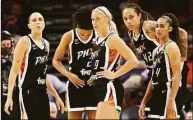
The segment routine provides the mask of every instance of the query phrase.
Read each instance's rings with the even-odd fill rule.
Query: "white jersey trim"
[[[109,100],[111,89],[112,91],[113,99],[115,104],[116,105],[114,105],[116,109],[121,110],[121,107],[117,105],[117,98],[115,89],[114,85],[112,81],[109,81],[107,84],[107,91],[106,95],[104,99],[104,102],[108,102],[108,98]]]
[[[78,33],[78,28],[76,28],[75,31],[77,33],[75,33],[80,41],[84,44],[86,44],[90,41],[93,36],[93,30],[88,40],[86,41],[82,40]]]
[[[69,48],[69,55],[70,57],[69,64],[71,64],[73,60],[72,51],[72,45],[74,41],[74,34],[73,30],[71,30],[72,36],[71,43],[70,41]]]
[[[106,50],[105,57],[105,63],[104,68],[108,68],[109,60],[110,54],[109,56],[109,51],[110,51],[107,45],[107,42],[105,40],[105,46]]]
[[[69,80],[67,83],[67,91],[66,89],[67,95],[66,94],[67,100],[67,107],[68,111],[78,111],[91,110],[97,110],[97,107],[83,107],[71,108],[70,106],[69,93],[69,88],[68,90],[69,84]]]
[[[20,69],[19,76],[19,85],[17,85],[21,88],[25,78],[28,66],[29,53],[31,52],[31,43],[30,38],[28,39],[29,43],[29,47],[28,51],[25,55],[25,65],[24,69],[23,74],[21,72],[21,71]],[[22,74],[22,76],[20,75]]]

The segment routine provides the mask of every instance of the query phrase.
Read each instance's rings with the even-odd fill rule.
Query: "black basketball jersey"
[[[152,79],[153,83],[165,83],[171,81],[172,74],[171,72],[169,59],[166,53],[165,48],[169,42],[173,42],[170,40],[162,47],[157,47],[153,53],[153,70]]]
[[[158,42],[157,44],[156,40],[150,40],[148,39],[143,31],[142,29],[138,38],[135,38],[134,35],[132,36],[134,44],[138,53],[142,55],[142,57],[146,64],[147,68],[152,68],[153,63],[152,58],[152,53],[154,49],[158,46]]]
[[[69,71],[77,75],[80,79],[84,80],[88,80],[90,77],[92,72],[91,67],[91,51],[93,47],[93,43],[95,36],[94,30],[88,40],[84,42],[80,37],[77,30],[78,30],[77,28],[72,30],[71,29],[72,35],[72,40],[69,46],[68,51],[69,69]]]
[[[28,52],[25,54],[22,65],[19,75],[19,87],[26,88],[36,87],[42,89],[46,89],[46,77],[47,65],[49,50],[48,52],[48,47],[45,42],[47,41],[44,39],[42,39],[43,47],[43,48],[38,47],[34,41],[32,39],[31,35],[28,35],[29,39],[29,44],[30,44]]]
[[[106,68],[112,71],[116,71],[117,63],[120,56],[121,55],[117,54],[113,61],[113,63],[112,61],[110,65],[110,50],[107,45],[107,40],[110,35],[115,34],[113,33],[109,33],[99,44],[98,42],[98,38],[96,39],[93,49],[91,59],[92,57],[92,70],[94,79],[98,79],[97,74],[96,76],[96,72],[103,71],[103,69],[101,69],[101,67]]]

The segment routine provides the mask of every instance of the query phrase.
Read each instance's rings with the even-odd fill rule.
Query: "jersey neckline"
[[[86,41],[82,40],[80,36],[79,37],[78,28],[76,28],[75,33],[80,41],[81,42],[84,44],[87,44],[91,39],[93,35],[93,30],[88,40]]]

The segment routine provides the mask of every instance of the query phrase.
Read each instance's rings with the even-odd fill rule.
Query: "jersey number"
[[[152,61],[152,56],[151,52],[147,52],[147,54],[143,54],[143,58],[145,59],[145,61],[149,62],[147,61]]]
[[[97,69],[99,64],[99,60],[96,60],[95,62],[94,69]]]

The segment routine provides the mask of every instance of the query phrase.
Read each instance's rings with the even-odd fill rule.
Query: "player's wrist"
[[[68,72],[66,76],[67,76],[68,79],[70,79],[71,73],[72,72]]]

